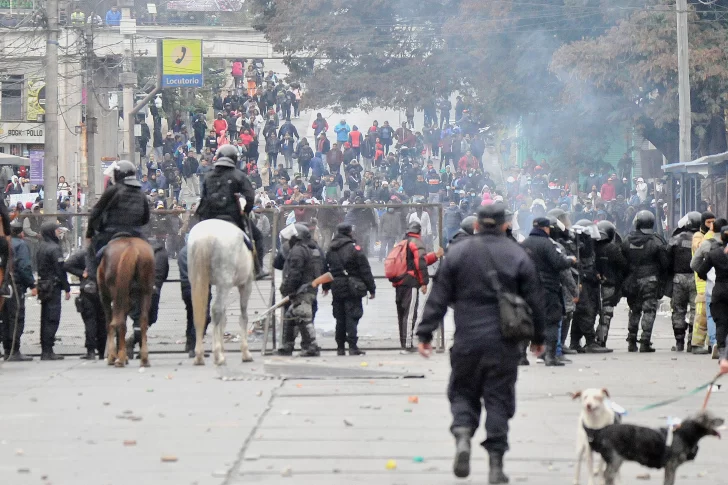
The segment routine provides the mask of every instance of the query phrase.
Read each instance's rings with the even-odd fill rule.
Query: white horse
[[[239,290],[241,314],[240,318],[242,362],[249,362],[253,360],[248,347],[248,324],[247,307],[254,280],[254,269],[252,253],[246,248],[243,231],[230,222],[214,219],[210,219],[196,224],[190,232],[188,240],[188,275],[191,288],[196,339],[195,354],[195,365],[204,365],[203,340],[209,296],[210,286],[215,285],[216,293],[211,309],[213,332],[213,347],[214,361],[216,365],[224,365],[223,339],[226,322],[226,299],[232,287]]]

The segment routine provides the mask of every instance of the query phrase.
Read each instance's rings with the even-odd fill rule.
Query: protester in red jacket
[[[427,253],[421,237],[421,226],[419,222],[413,221],[407,227],[406,239],[408,240],[407,255],[407,274],[400,280],[393,282],[396,293],[396,302],[399,325],[400,341],[402,349],[414,349],[412,336],[417,318],[419,302],[419,290],[423,295],[427,293],[429,278],[427,267],[435,263],[444,252],[441,248],[436,252]]]
[[[616,199],[616,186],[614,185],[614,181],[612,177],[610,177],[607,182],[608,183],[603,184],[600,191],[601,197],[605,202],[611,201]]]

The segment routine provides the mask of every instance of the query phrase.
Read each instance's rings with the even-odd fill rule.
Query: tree
[[[601,36],[574,42],[560,48],[553,57],[552,71],[560,73],[559,77],[582,95],[580,101],[609,98],[618,102],[613,112],[616,119],[630,122],[672,162],[679,162],[678,145],[679,138],[678,111],[677,47],[674,4],[666,0],[651,1],[652,8],[634,11]],[[690,13],[690,63],[693,128],[693,150],[695,155],[706,155],[726,151],[725,123],[725,111],[728,92],[728,29],[725,21],[716,16],[714,10],[702,7]]]

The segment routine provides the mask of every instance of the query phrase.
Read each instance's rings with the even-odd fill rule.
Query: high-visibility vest
[[[71,16],[71,18],[72,24],[77,25],[75,24],[83,25],[85,22],[85,14],[82,12],[73,12]]]

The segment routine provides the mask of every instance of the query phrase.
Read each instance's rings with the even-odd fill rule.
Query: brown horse
[[[148,319],[154,287],[154,256],[152,247],[143,239],[131,237],[120,237],[112,240],[106,247],[97,272],[97,277],[99,294],[107,321],[107,364],[123,368],[128,362],[125,343],[127,317],[135,300],[140,306],[141,348],[141,367],[149,367],[147,340]]]

